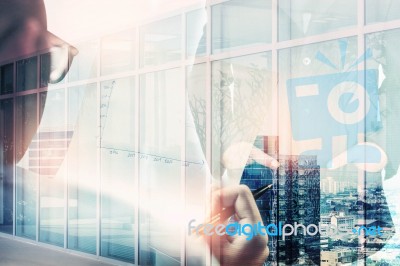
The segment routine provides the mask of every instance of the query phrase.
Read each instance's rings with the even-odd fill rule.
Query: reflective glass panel
[[[365,0],[366,16],[366,23],[368,24],[372,23],[383,22],[400,19],[400,2],[395,0],[382,0],[378,1],[374,0]]]
[[[16,129],[15,133],[16,145],[16,158],[18,162],[16,166],[16,235],[35,240],[36,238],[37,214],[36,216],[37,204],[38,178],[38,170],[31,160],[32,156],[31,151],[34,151],[38,149],[38,145],[37,141],[30,141],[36,133],[37,123],[37,107],[38,103],[36,93],[21,97],[17,97],[16,102]]]
[[[84,86],[68,88],[67,123],[67,131],[71,131],[74,137],[69,144],[67,156],[68,194],[68,248],[84,252],[95,254],[96,250],[97,222],[97,191],[99,184],[99,177],[97,167],[97,156],[98,144],[97,133],[98,127],[97,120],[98,116],[97,109],[97,93],[95,84],[89,84]]]
[[[139,242],[140,246],[139,263],[146,265],[180,265],[182,240],[182,231],[179,225],[183,212],[184,205],[181,179],[183,163],[182,157],[184,142],[184,115],[185,111],[184,102],[184,89],[180,81],[182,77],[180,68],[146,74],[140,77],[140,152],[139,156],[140,170],[140,191]]]
[[[206,54],[206,12],[203,8],[198,10],[192,11],[187,14],[186,21],[186,34],[187,42],[186,40],[187,48],[186,46],[187,52],[186,52],[188,57],[193,56],[201,56]]]
[[[12,63],[0,67],[0,94],[6,94],[11,93],[13,92],[14,84],[14,64]]]
[[[31,161],[38,170],[40,177],[40,223],[39,240],[43,242],[52,244],[63,247],[64,243],[65,206],[64,192],[66,179],[65,156],[72,133],[66,130],[65,93],[63,89],[59,90],[53,90],[46,92],[40,93],[40,104],[42,116],[38,137],[33,141],[38,142],[38,148],[35,152],[31,152]]]
[[[132,70],[135,68],[135,48],[136,44],[135,39],[136,31],[135,29],[131,29],[126,31],[121,32],[104,37],[101,41],[101,74],[106,75],[115,73],[119,73]]]
[[[40,55],[40,87],[47,87],[48,85],[48,81],[51,69],[51,54],[49,53],[45,53],[47,54]]]
[[[187,221],[194,219],[198,221],[202,221],[206,215],[205,214],[207,203],[207,194],[206,192],[208,187],[205,155],[206,153],[206,135],[207,105],[206,101],[207,97],[206,84],[206,64],[198,64],[187,68],[186,77],[186,89],[188,97],[188,103],[186,115],[186,122],[185,133],[186,137],[185,156],[185,212]],[[206,264],[206,257],[207,247],[202,239],[186,236],[186,265],[202,265]]]
[[[136,139],[135,128],[136,117],[135,92],[136,94],[134,78],[124,78],[120,79],[107,81],[101,83],[101,103],[100,107],[101,127],[101,206],[101,255],[107,257],[125,261],[133,263],[135,256],[135,207],[135,167],[135,159],[138,155],[135,143]]]
[[[99,43],[96,39],[92,41],[89,41],[81,43],[75,46],[79,52],[74,58],[70,67],[68,76],[70,82],[82,80],[92,78],[96,76],[97,72],[97,67],[99,48]]]
[[[16,84],[17,88],[17,91],[24,91],[34,89],[38,87],[38,83],[37,85],[38,79],[37,73],[38,65],[38,61],[37,57],[32,57],[30,58],[21,60],[17,62],[17,80]]]
[[[395,29],[366,35],[366,47],[371,53],[371,58],[366,61],[366,67],[369,71],[369,77],[375,79],[377,84],[379,101],[378,104],[379,112],[376,121],[376,130],[367,135],[366,141],[382,149],[375,151],[379,155],[367,174],[366,193],[366,199],[377,204],[376,208],[368,208],[366,214],[366,219],[375,219],[386,225],[388,229],[383,237],[392,238],[390,241],[397,242],[399,238],[397,232],[400,225],[399,214],[398,193],[399,189],[398,182],[399,178],[398,173],[398,167],[400,160],[400,154],[398,148],[399,141],[397,137],[400,131],[400,127],[398,121],[400,110],[398,103],[400,99],[400,95],[397,89],[400,85],[400,80],[397,74],[396,68],[400,66],[400,53],[398,47],[398,43],[400,39],[400,29]],[[388,245],[388,252],[397,252],[396,247]],[[391,3],[392,8],[396,8],[396,3]],[[397,260],[392,260],[391,263],[395,264]],[[384,243],[378,246],[382,248]]]
[[[310,36],[320,34],[336,31],[357,26],[357,1],[353,0],[349,1],[345,0],[319,1],[309,0],[279,0],[279,24],[278,28],[279,32],[279,40],[282,41]]]
[[[273,90],[271,84],[271,53],[261,53],[258,54],[222,60],[213,62],[212,69],[212,140],[213,176],[218,178],[223,176],[227,178],[223,180],[226,184],[238,184],[240,180],[241,174],[246,163],[251,150],[243,147],[251,147],[257,135],[262,133],[262,126],[267,119],[269,108],[277,105],[273,103]],[[277,113],[272,112],[271,119],[268,128],[276,130],[276,124],[274,125],[273,121],[277,121],[272,116]],[[243,159],[237,159],[237,152],[243,153]]]
[[[245,47],[253,45],[257,45],[270,43],[272,34],[271,30],[272,26],[271,11],[271,0],[231,0],[212,6],[212,52],[216,53],[228,50],[234,48]]]
[[[0,134],[2,137],[0,140],[0,174],[1,172],[0,181],[0,231],[5,233],[12,234],[13,232],[13,217],[14,213],[13,209],[14,195],[13,189],[14,181],[13,175],[14,171],[14,161],[13,157],[14,144],[13,127],[14,123],[13,118],[13,100],[10,99],[0,101]]]
[[[181,41],[182,35],[181,16],[175,16],[146,25],[140,28],[140,66],[147,66],[156,65],[178,60],[181,58]]]

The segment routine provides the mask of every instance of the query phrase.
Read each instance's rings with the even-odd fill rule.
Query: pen
[[[221,212],[212,217],[209,222],[204,224],[193,231],[195,231],[200,232],[204,230],[204,226],[208,224],[211,224],[215,226],[223,217],[229,218],[232,215],[233,211],[233,207],[229,207],[228,208],[224,208]],[[260,187],[253,191],[252,192],[252,193],[254,200],[257,200],[269,190],[273,188],[273,184],[269,184]]]
[[[255,200],[259,199],[264,193],[273,188],[273,185],[271,184],[267,185],[266,185],[259,188],[253,191],[252,193]]]

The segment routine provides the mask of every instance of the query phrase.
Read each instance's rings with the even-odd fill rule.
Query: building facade
[[[251,143],[280,161],[281,167],[274,172],[256,163],[247,164],[241,182],[253,188],[271,182],[275,189],[257,202],[265,223],[290,223],[319,224],[322,204],[325,213],[348,208],[361,224],[374,217],[386,221],[387,230],[394,234],[391,210],[396,209],[397,189],[394,185],[389,191],[381,189],[382,175],[387,179],[393,177],[399,164],[398,139],[398,80],[400,25],[400,5],[398,1],[334,1],[328,6],[315,1],[273,0],[212,0],[169,3],[144,20],[112,29],[106,27],[121,14],[94,1],[83,14],[96,14],[97,8],[109,11],[103,17],[103,24],[91,26],[105,28],[101,35],[78,38],[72,43],[79,51],[65,77],[56,84],[47,84],[49,51],[39,51],[26,57],[0,62],[0,232],[5,235],[54,246],[62,250],[126,265],[213,265],[209,250],[193,251],[174,216],[191,219],[207,200],[206,193],[215,184],[219,184],[224,173],[223,153],[235,141]],[[269,262],[289,265],[319,263],[321,246],[327,248],[327,239],[317,236],[292,236],[284,241],[271,236]],[[388,155],[388,167],[371,172],[356,168],[366,162],[349,162],[334,169],[327,166],[333,154],[338,155],[354,146],[359,139],[381,145]],[[365,87],[371,97],[370,114],[363,109],[355,114],[367,119],[348,125],[336,114],[345,115],[364,105],[350,104],[346,95],[328,100],[329,92],[340,86],[332,81]],[[53,28],[72,27],[68,22],[79,21],[78,31],[93,19],[77,18],[73,3],[53,7],[49,1],[48,13],[62,14],[64,23]],[[362,263],[384,245],[372,244],[370,252],[360,252],[357,257]],[[391,252],[399,252],[396,245],[387,245]],[[194,130],[198,138],[191,138],[189,132]],[[37,132],[29,132],[31,126],[38,127]],[[140,7],[124,9],[143,11]],[[373,178],[374,188],[368,189]],[[359,97],[360,103],[369,97]],[[33,135],[33,144],[27,141]]]
[[[279,156],[280,167],[275,172],[257,163],[251,163],[245,167],[241,183],[248,185],[252,190],[267,184],[273,184],[274,187],[270,194],[265,196],[257,201],[257,203],[265,225],[273,224],[278,225],[281,223],[294,225],[295,223],[302,224],[307,226],[311,224],[319,225],[320,219],[320,211],[319,207],[320,201],[320,174],[318,165],[315,157],[299,156]],[[318,231],[314,236],[304,234],[299,230],[300,234],[288,236],[285,240],[280,236],[269,236],[269,240],[270,256],[267,262],[278,265],[289,265],[303,263],[312,263],[318,265],[320,260],[321,241]],[[278,137],[260,136],[256,138],[255,146],[261,149],[266,153],[273,156],[278,156]]]

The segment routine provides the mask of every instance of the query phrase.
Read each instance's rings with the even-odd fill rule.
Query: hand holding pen
[[[214,192],[212,202],[212,216],[215,223],[225,221],[234,214],[237,222],[241,224],[256,224],[262,221],[260,214],[255,201],[255,197],[258,197],[273,187],[270,185],[262,187],[252,193],[248,187],[244,185],[240,185],[221,189]],[[245,238],[240,236],[234,238],[227,235],[220,236],[214,235],[206,239],[214,255],[222,265],[262,265],[269,254],[267,243],[269,237],[261,235],[254,236],[250,241]]]
[[[203,224],[203,226],[198,227],[191,233],[195,233],[200,234],[204,231],[204,227],[206,224],[215,226],[219,223],[223,223],[224,222],[230,217],[235,214],[233,205],[229,207],[225,208],[224,208],[218,213],[212,216],[212,217],[207,223]],[[255,201],[256,200],[258,199],[262,196],[268,191],[272,189],[273,185],[272,184],[268,184],[260,187],[255,190],[251,192]]]
[[[225,223],[228,218],[234,215],[235,221],[240,224],[255,224],[262,223],[262,219],[256,204],[255,200],[267,191],[272,188],[272,185],[264,186],[252,192],[246,185],[238,185],[224,188],[213,192],[212,201],[212,211],[209,223],[213,225],[220,223]],[[204,239],[206,239],[214,255],[219,261],[221,265],[227,265],[231,266],[240,265],[263,265],[269,253],[268,246],[268,235],[258,235],[249,240],[242,236],[232,237],[228,235],[219,236],[215,234]],[[223,154],[222,159],[222,163],[226,169],[243,169],[250,159],[275,171],[280,166],[278,161],[261,150],[246,142],[240,142],[230,145]],[[239,174],[236,178],[241,178]]]

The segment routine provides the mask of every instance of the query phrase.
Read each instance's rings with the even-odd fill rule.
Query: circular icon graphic
[[[370,106],[370,100],[368,94],[363,86],[358,83],[354,82],[341,82],[332,89],[328,97],[327,102],[328,109],[331,115],[334,119],[340,123],[345,124],[355,124],[361,122],[365,117],[369,110]],[[348,99],[344,102],[343,99]],[[351,110],[344,110],[349,109]]]

